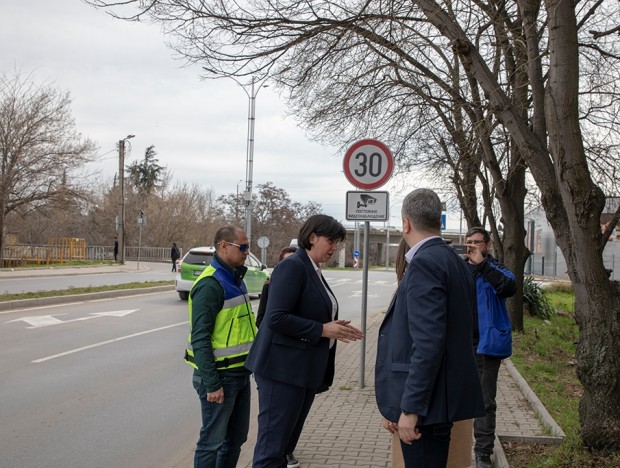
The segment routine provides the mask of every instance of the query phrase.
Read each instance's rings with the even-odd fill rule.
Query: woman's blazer
[[[292,385],[316,389],[320,391],[325,390],[333,383],[336,342],[330,349],[328,338],[321,337],[324,324],[338,318],[332,316],[332,303],[324,285],[314,269],[312,262],[304,249],[299,249],[292,255],[280,262],[275,269],[270,280],[269,293],[265,315],[258,333],[244,365],[255,374]]]

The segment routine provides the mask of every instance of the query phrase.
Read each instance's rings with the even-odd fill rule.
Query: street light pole
[[[254,149],[255,113],[255,106],[256,96],[262,87],[267,87],[262,81],[256,88],[256,80],[253,76],[249,93],[245,87],[239,83],[248,97],[249,101],[248,106],[248,135],[247,148],[246,171],[246,189],[244,193],[244,197],[246,206],[245,215],[245,224],[244,229],[251,247],[251,225],[253,170]]]
[[[244,181],[241,178],[236,185],[236,190],[235,209],[235,217],[236,223],[239,223],[239,184]]]
[[[125,264],[125,196],[124,175],[125,141],[134,137],[136,135],[129,135],[123,139],[119,140],[119,180],[120,198],[119,202],[120,208],[118,241],[119,241],[120,264]]]

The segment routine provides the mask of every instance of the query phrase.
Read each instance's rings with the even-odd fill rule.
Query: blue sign
[[[443,213],[441,215],[441,230],[446,230],[446,215],[447,214]]]
[[[359,258],[360,254],[358,250],[356,250],[353,252],[353,256],[357,258],[358,256]]]

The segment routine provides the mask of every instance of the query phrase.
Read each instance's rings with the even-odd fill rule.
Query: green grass
[[[525,333],[513,333],[513,354],[511,360],[554,419],[567,435],[562,445],[531,448],[522,447],[523,453],[515,455],[509,452],[509,461],[516,467],[620,467],[620,454],[610,457],[602,457],[591,453],[581,443],[578,407],[582,391],[582,387],[576,376],[575,345],[579,332],[573,314],[573,294],[571,288],[555,286],[544,291],[553,308],[558,312],[548,320],[526,316],[524,318]]]
[[[14,294],[0,294],[0,302],[12,301],[14,300],[40,298],[70,295],[110,291],[153,287],[157,286],[174,285],[174,280],[167,280],[165,281],[135,282],[123,284],[93,287],[71,288],[63,290],[42,291]]]

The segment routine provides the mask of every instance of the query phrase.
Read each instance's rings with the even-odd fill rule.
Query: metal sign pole
[[[366,332],[367,310],[368,271],[369,265],[369,228],[370,222],[365,220],[364,227],[364,239],[363,262],[362,298],[361,317],[361,330],[365,336],[361,339],[360,369],[359,388],[365,388],[365,370]]]
[[[353,186],[363,190],[372,190],[382,186],[389,180],[392,174],[394,163],[392,155],[388,147],[380,141],[373,139],[363,139],[352,145],[345,154],[343,162],[344,173],[347,179]],[[362,288],[361,332],[366,336],[368,280],[368,268],[370,252],[369,245],[369,229],[370,221],[389,221],[388,211],[389,207],[388,192],[347,192],[347,204],[346,219],[356,221],[356,235],[357,233],[357,221],[364,221],[363,279]],[[359,389],[364,389],[366,340],[364,337],[361,341]]]

